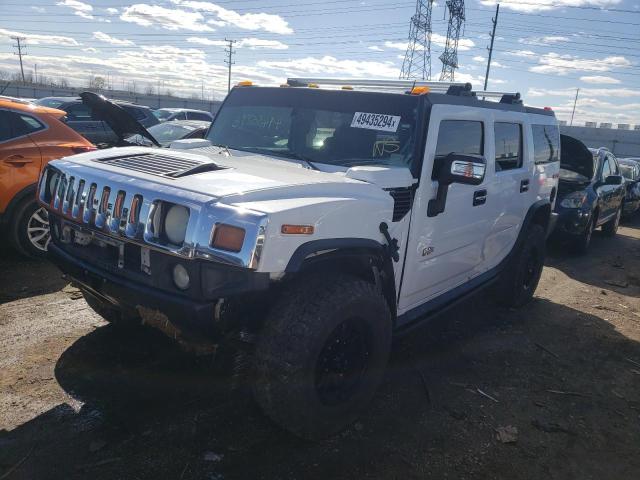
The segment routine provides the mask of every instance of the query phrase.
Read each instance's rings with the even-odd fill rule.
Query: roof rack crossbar
[[[340,79],[330,78],[310,78],[305,77],[301,78],[288,78],[287,83],[292,86],[305,86],[309,84],[360,87],[410,89],[414,87],[423,86],[445,90],[453,85],[464,86],[466,83],[458,82],[443,82],[416,80],[395,80],[373,79],[369,80],[365,79],[354,79],[346,78]]]

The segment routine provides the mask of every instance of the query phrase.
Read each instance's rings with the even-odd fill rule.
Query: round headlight
[[[174,283],[179,289],[184,290],[189,289],[190,282],[190,278],[187,270],[184,266],[180,264],[176,264],[173,269],[173,279]]]
[[[187,226],[189,218],[189,210],[185,207],[177,205],[171,206],[166,215],[164,225],[164,231],[169,241],[174,244],[182,244],[185,238]]]

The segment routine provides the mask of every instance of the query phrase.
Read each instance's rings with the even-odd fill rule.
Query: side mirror
[[[484,180],[486,169],[486,161],[483,157],[457,154],[452,153],[444,157],[437,158],[434,164],[434,168],[432,179],[439,182],[436,198],[429,201],[427,214],[430,218],[436,216],[444,211],[449,185],[456,183],[471,185],[480,185]]]
[[[623,184],[624,180],[623,176],[619,175],[609,175],[605,180],[605,184],[607,185],[611,185],[618,186]]]

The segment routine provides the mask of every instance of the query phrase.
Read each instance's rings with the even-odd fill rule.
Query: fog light
[[[173,280],[175,284],[179,289],[184,290],[188,289],[190,284],[190,279],[189,274],[187,270],[184,266],[180,264],[176,264],[173,269]]]

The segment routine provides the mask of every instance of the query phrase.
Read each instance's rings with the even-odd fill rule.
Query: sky
[[[86,87],[91,77],[102,76],[113,89],[133,88],[140,92],[157,92],[222,100],[227,90],[226,39],[235,40],[231,82],[250,80],[259,85],[281,85],[290,76],[344,77],[397,79],[406,50],[411,17],[416,9],[416,0],[221,0],[216,2],[189,0],[163,0],[151,3],[137,3],[124,0],[37,0],[25,3],[17,0],[0,0],[0,75],[20,71],[12,36],[24,36],[27,54],[24,58],[26,72],[56,80],[65,77],[71,86]],[[573,125],[589,121],[640,124],[640,0],[510,0],[501,2],[488,89],[520,93],[527,105],[552,107],[560,119],[570,120],[576,89],[580,88]],[[465,22],[458,53],[459,65],[455,81],[470,81],[477,90],[483,87],[495,0],[469,0],[465,2]],[[439,80],[447,25],[445,1],[433,3],[432,28],[432,80]]]

